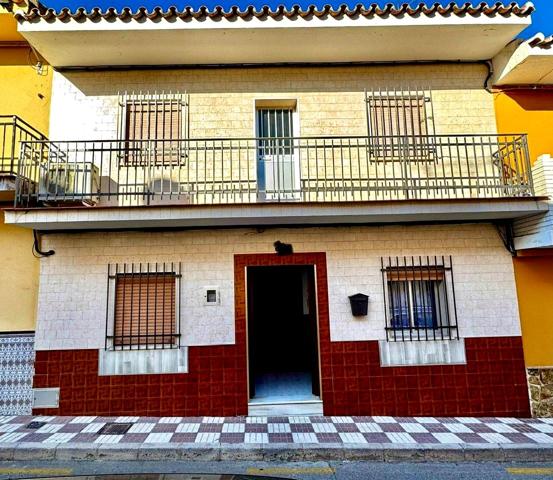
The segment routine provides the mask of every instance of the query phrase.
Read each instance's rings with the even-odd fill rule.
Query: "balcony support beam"
[[[380,201],[341,203],[269,203],[205,206],[201,205],[144,207],[71,207],[63,208],[9,209],[5,211],[5,223],[44,231],[148,229],[173,228],[199,228],[289,226],[350,225],[405,223],[468,222],[510,220],[538,214],[545,214],[549,209],[547,199],[539,196],[513,199],[427,200]]]

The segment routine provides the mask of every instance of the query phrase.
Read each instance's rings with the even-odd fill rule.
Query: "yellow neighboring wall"
[[[17,115],[44,134],[48,135],[48,131],[52,75],[51,66],[43,66],[42,73],[38,74],[34,67],[38,60],[35,54],[22,37],[18,34],[16,21],[11,13],[0,7],[0,86],[0,115]]]
[[[553,367],[553,250],[520,252],[520,256],[514,259],[514,265],[526,363],[527,367]],[[553,155],[553,90],[527,89],[512,89],[495,94],[495,103],[498,133],[528,133],[528,138],[531,162],[536,161],[539,156],[546,154]]]
[[[0,7],[0,86],[0,115],[17,115],[47,136],[48,130],[52,75],[51,68],[46,66],[39,75],[34,67],[38,59],[24,40],[17,32],[15,19],[11,13]],[[4,224],[4,214],[0,210],[0,278],[2,282],[0,288],[0,332],[21,331],[34,330],[35,326],[38,285],[39,261],[33,256],[31,251],[33,240],[32,231],[11,226]]]
[[[514,266],[522,328],[523,340],[526,363],[528,367],[553,367],[553,252],[546,252],[550,255],[536,256],[522,256],[514,259]]]
[[[553,136],[552,132],[553,118],[553,90],[542,90],[519,89],[515,90],[506,90],[495,95],[495,104],[498,133],[527,133],[531,160],[533,162],[540,156],[544,154],[553,154]]]
[[[39,261],[33,256],[31,251],[33,242],[32,231],[4,224],[4,213],[0,210],[0,276],[2,283],[0,290],[0,332],[34,330],[35,325],[39,270]]]

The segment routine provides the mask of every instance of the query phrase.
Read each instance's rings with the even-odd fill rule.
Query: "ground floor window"
[[[179,299],[181,268],[180,264],[155,263],[151,264],[110,265],[108,275],[108,300],[106,326],[106,348],[120,349],[178,348],[180,343],[179,314]]]
[[[388,340],[430,340],[458,338],[453,281],[453,274],[451,257],[424,257],[389,257],[381,259],[383,283],[385,294]]]

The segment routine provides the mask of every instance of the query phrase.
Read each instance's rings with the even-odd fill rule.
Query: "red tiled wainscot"
[[[324,406],[325,414],[338,415],[441,416],[499,416],[530,417],[530,411],[521,337],[500,337],[496,338],[465,338],[467,365],[392,367],[380,367],[378,342],[334,342],[330,344],[330,353],[322,358]]]
[[[183,374],[104,376],[98,376],[98,350],[38,351],[36,355],[34,387],[60,387],[60,405],[58,409],[34,409],[33,414],[80,415],[198,416],[234,416],[247,414],[247,389],[244,380],[247,356],[234,345],[229,346],[189,347],[189,373]]]

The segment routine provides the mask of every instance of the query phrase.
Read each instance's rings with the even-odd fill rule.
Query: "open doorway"
[[[314,265],[295,265],[293,266],[278,266],[248,267],[247,272],[248,298],[248,331],[250,404],[275,404],[320,402],[319,358]]]

